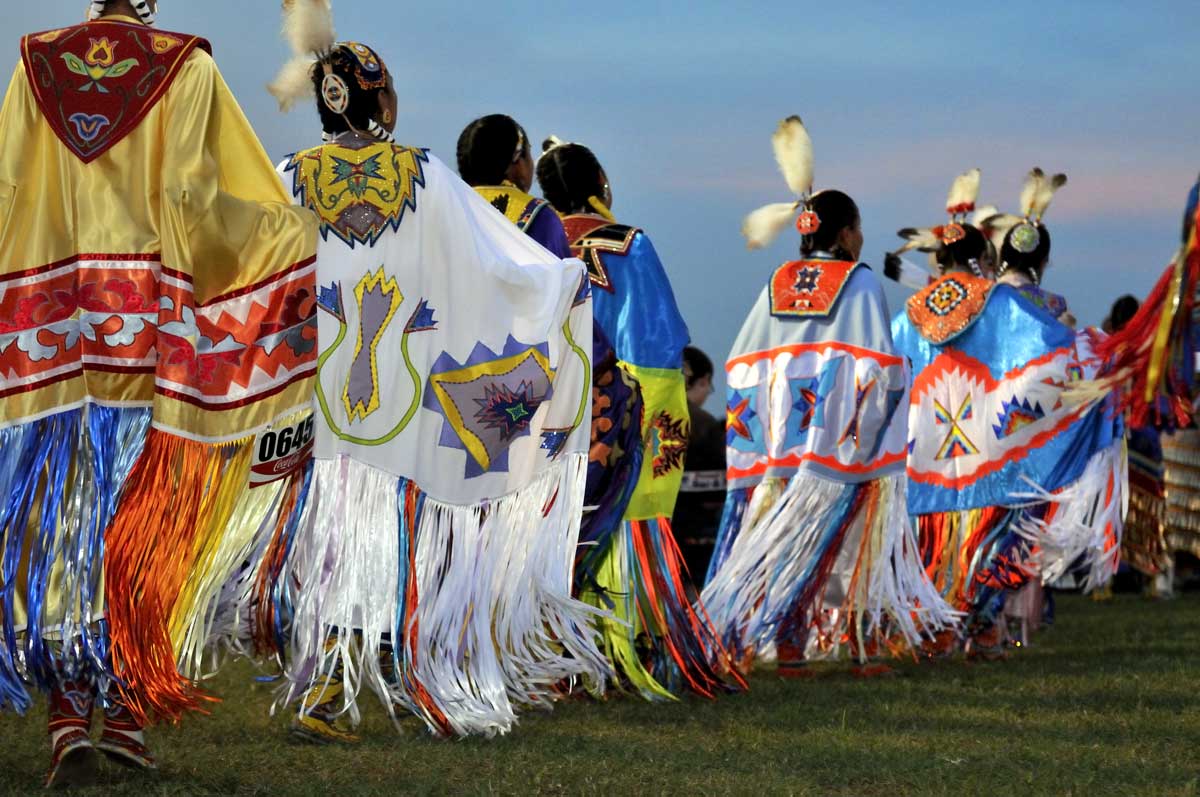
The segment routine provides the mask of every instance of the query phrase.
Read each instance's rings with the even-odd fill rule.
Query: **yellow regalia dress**
[[[201,38],[149,28],[129,18],[107,19],[27,36],[0,115],[0,501],[0,707],[26,708],[29,684],[47,688],[64,669],[91,668],[112,679],[135,715],[175,718],[202,699],[193,685],[206,639],[206,617],[223,584],[264,534],[289,521],[305,479],[301,459],[286,460],[261,442],[307,415],[316,354],[313,261],[317,220],[291,203]]]

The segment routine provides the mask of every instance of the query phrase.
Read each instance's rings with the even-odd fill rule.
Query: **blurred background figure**
[[[1151,425],[1127,429],[1130,489],[1129,494],[1129,510],[1125,519],[1121,556],[1122,562],[1148,579],[1152,589],[1157,576],[1169,573],[1171,558],[1166,546],[1165,533],[1165,489],[1163,467],[1163,448],[1159,432]],[[1140,301],[1131,295],[1124,295],[1115,302],[1109,315],[1110,331],[1114,333],[1123,330],[1140,308]]]
[[[703,405],[714,391],[712,380],[714,369],[711,359],[700,349],[688,345],[683,352],[683,369],[691,426],[682,484],[675,511],[675,530],[692,582],[698,584],[703,581],[713,551],[725,498],[725,423],[705,410]]]

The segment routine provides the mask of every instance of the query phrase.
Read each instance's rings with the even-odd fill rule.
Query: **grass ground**
[[[705,793],[831,795],[895,795],[1048,794],[1194,795],[1200,793],[1200,595],[1192,594],[1170,603],[1151,603],[1132,595],[1101,605],[1075,596],[1059,597],[1059,622],[1006,662],[970,665],[959,662],[900,665],[900,678],[857,681],[842,668],[831,668],[810,682],[779,681],[770,670],[755,674],[750,693],[713,702],[691,699],[675,705],[651,705],[628,699],[562,704],[552,713],[527,716],[509,737],[446,742],[428,738],[414,721],[397,737],[378,710],[365,720],[365,741],[356,748],[312,748],[288,741],[285,717],[268,717],[269,686],[255,683],[245,666],[230,667],[214,686],[225,699],[212,714],[152,734],[161,770],[143,778],[107,770],[97,794],[596,794],[611,795]],[[46,757],[43,713],[24,718],[0,717],[0,794],[37,791]]]

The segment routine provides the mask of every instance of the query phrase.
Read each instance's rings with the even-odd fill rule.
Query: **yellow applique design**
[[[425,187],[424,169],[429,157],[423,150],[379,142],[357,150],[330,143],[293,155],[284,170],[293,174],[293,195],[319,216],[321,233],[327,241],[331,233],[352,248],[357,244],[373,246],[387,229],[397,230],[407,211],[416,212],[418,188]]]

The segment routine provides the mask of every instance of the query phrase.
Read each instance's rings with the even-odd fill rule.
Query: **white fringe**
[[[571,598],[571,579],[586,472],[585,454],[564,455],[554,467],[521,490],[481,506],[454,506],[426,499],[417,532],[415,566],[418,594],[415,677],[457,735],[508,733],[521,708],[550,705],[557,696],[554,686],[565,679],[583,678],[603,683],[611,673],[590,629],[600,612]],[[376,693],[394,719],[396,708],[417,709],[417,703],[397,679],[386,679],[378,656],[396,623],[399,584],[398,479],[352,460],[317,461],[312,492],[286,578],[297,585],[285,701],[295,700],[319,675],[332,673],[340,662],[344,668],[345,710],[355,724],[361,718],[356,698],[364,685]]]
[[[1039,571],[1044,584],[1054,583],[1069,571],[1083,569],[1082,586],[1086,592],[1106,585],[1118,568],[1123,517],[1128,510],[1128,462],[1123,440],[1093,455],[1080,478],[1068,487],[1052,494],[1031,483],[1031,493],[1014,496],[1060,505],[1050,523],[1025,516],[1016,526],[1017,531],[1037,548],[1031,562]],[[1109,484],[1114,484],[1113,496],[1108,496]],[[1114,537],[1107,537],[1106,530],[1113,529]]]
[[[869,633],[881,629],[881,623],[886,619],[889,623],[888,630],[899,630],[910,645],[917,646],[923,638],[932,639],[938,631],[957,629],[965,615],[951,608],[928,576],[921,556],[917,532],[907,512],[907,476],[900,474],[882,479],[881,509],[878,515],[879,526],[872,531],[870,580],[866,600]]]
[[[770,479],[756,488],[746,515],[746,525],[736,538],[726,561],[703,591],[702,599],[722,640],[735,640],[743,647],[764,648],[772,642],[776,625],[790,610],[787,601],[804,570],[819,553],[821,540],[832,523],[839,522],[834,510],[847,486],[800,470],[779,497]],[[865,517],[858,518],[844,540],[831,576],[848,586],[864,533],[869,533],[868,560],[861,569],[855,604],[866,620],[867,633],[881,630],[885,620],[913,645],[943,629],[955,627],[962,616],[947,604],[927,576],[922,564],[915,532],[906,514],[906,479],[901,474],[882,479],[879,510],[870,529],[865,528]]]

